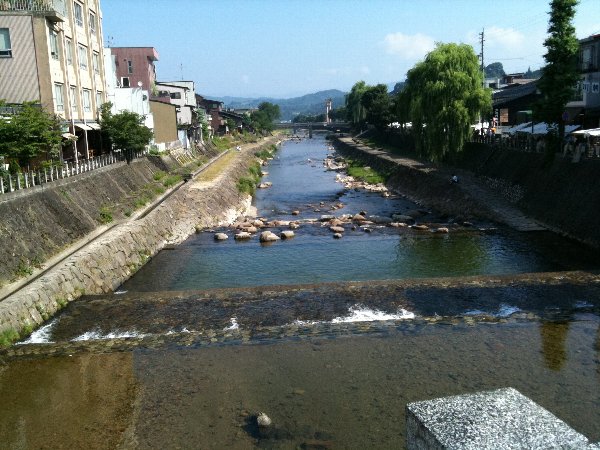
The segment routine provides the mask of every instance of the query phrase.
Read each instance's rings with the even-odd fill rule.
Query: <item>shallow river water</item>
[[[450,234],[421,233],[409,228],[373,227],[372,233],[349,229],[341,240],[333,239],[331,232],[317,224],[303,223],[295,238],[264,246],[256,240],[215,242],[212,232],[196,235],[180,246],[162,252],[113,295],[84,298],[67,306],[50,324],[0,359],[0,448],[179,449],[395,449],[405,447],[405,409],[407,402],[512,386],[594,441],[600,441],[600,286],[588,284],[506,282],[500,285],[480,283],[477,278],[456,287],[448,277],[438,285],[429,279],[397,288],[378,281],[345,288],[268,286],[326,282],[509,274],[599,268],[594,254],[575,244],[547,233],[516,233],[482,222],[464,228],[430,210],[421,220],[450,227]],[[322,160],[331,151],[321,135],[314,139],[285,143],[267,169],[274,187],[259,191],[255,202],[260,215],[272,219],[318,218],[323,214],[353,214],[361,210],[380,216],[422,208],[402,198],[384,198],[379,194],[343,190],[334,173],[323,171]],[[274,420],[268,434],[259,434],[254,417],[262,410]],[[332,212],[330,207],[340,202],[345,206]],[[300,216],[289,215],[296,208]]]

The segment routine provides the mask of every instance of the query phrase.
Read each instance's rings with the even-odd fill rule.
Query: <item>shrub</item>
[[[238,190],[238,191],[242,193],[246,193],[250,195],[253,195],[255,191],[256,187],[256,182],[251,178],[243,177],[238,180],[237,186]]]
[[[113,221],[113,217],[111,208],[108,206],[103,206],[100,208],[99,215],[99,221],[101,224],[105,224],[109,223]]]
[[[19,339],[20,335],[16,331],[12,329],[10,329],[0,332],[0,348],[7,347],[11,345],[11,344]]]
[[[169,175],[164,178],[162,182],[164,187],[168,188],[171,187],[181,181],[182,179],[181,175]]]
[[[162,179],[167,174],[163,171],[159,170],[153,174],[153,179],[156,181],[158,181]]]

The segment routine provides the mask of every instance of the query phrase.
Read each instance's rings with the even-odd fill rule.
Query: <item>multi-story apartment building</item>
[[[144,90],[152,92],[155,89],[156,75],[155,61],[159,61],[159,55],[156,49],[152,47],[111,47],[110,51],[115,58],[116,72],[119,87],[126,88],[135,88],[140,87]]]
[[[98,121],[100,105],[106,101],[106,87],[103,50],[102,17],[99,0],[0,0],[0,98],[11,104],[19,104],[25,102],[39,102],[45,110],[61,117],[64,121],[65,136],[75,135],[78,139],[71,145],[63,148],[63,158],[69,160],[87,159],[102,151]]]

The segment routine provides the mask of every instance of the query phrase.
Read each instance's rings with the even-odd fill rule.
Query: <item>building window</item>
[[[170,98],[173,99],[181,99],[181,93],[179,92],[172,92],[174,93],[170,93]]]
[[[83,108],[84,112],[91,112],[91,91],[86,89],[83,89],[83,93],[82,97],[83,103]]]
[[[77,90],[75,86],[70,86],[70,96],[71,110],[74,115],[77,113]]]
[[[66,47],[65,48],[65,52],[67,63],[68,65],[72,65],[73,61],[72,40],[68,38],[66,38],[65,43]]]
[[[93,35],[97,34],[96,33],[96,17],[94,13],[90,11],[89,16],[89,25],[90,33]]]
[[[581,70],[585,71],[594,70],[596,69],[595,58],[595,46],[591,45],[583,48],[581,52],[581,59],[582,65]]]
[[[125,88],[129,88],[130,86],[130,81],[129,77],[122,77],[121,80],[121,87]]]
[[[0,28],[0,58],[8,58],[12,57],[12,51],[10,37],[9,28]]]
[[[55,82],[54,86],[54,90],[55,110],[58,111],[64,111],[63,85]]]
[[[102,92],[98,91],[96,93],[96,108],[99,109],[103,103],[103,96]]]
[[[78,44],[78,55],[80,68],[83,70],[87,70],[88,66],[87,49],[86,47],[80,44]]]
[[[99,56],[98,52],[93,52],[92,56],[92,60],[93,68],[95,74],[99,74],[100,73],[99,68]]]
[[[50,33],[50,45],[51,55],[52,59],[58,60],[59,58],[59,54],[58,37],[57,33],[51,30]]]
[[[74,12],[76,25],[80,27],[83,27],[83,7],[80,3],[76,2],[74,2]]]
[[[133,65],[131,60],[128,60],[127,62],[128,74],[133,74]]]

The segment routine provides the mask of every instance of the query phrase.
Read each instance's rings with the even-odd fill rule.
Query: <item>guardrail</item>
[[[77,175],[95,170],[109,165],[127,160],[126,155],[122,152],[114,152],[109,154],[101,155],[97,157],[81,161],[77,163],[70,162],[66,162],[61,165],[54,166],[34,171],[20,172],[13,174],[8,173],[0,174],[0,195],[31,188],[56,181],[62,179],[69,178]],[[149,154],[147,150],[133,153],[132,158],[139,158]]]

